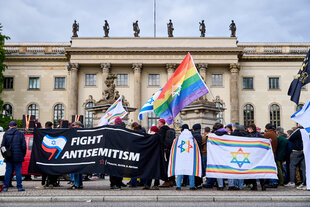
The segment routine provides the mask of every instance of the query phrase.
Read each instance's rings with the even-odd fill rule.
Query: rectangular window
[[[253,78],[251,77],[244,77],[243,80],[243,89],[253,89]]]
[[[211,76],[212,82],[212,86],[223,86],[223,75],[221,74],[212,74]]]
[[[54,88],[57,89],[65,89],[65,77],[55,77],[55,83]]]
[[[117,74],[117,86],[128,86],[128,74]]]
[[[279,89],[279,78],[277,77],[271,77],[273,78],[269,78],[269,89]]]
[[[13,89],[13,77],[4,77],[3,88],[4,89]]]
[[[149,74],[148,81],[148,85],[151,86],[159,86],[160,84],[160,75],[158,74]]]
[[[96,86],[96,74],[86,74],[85,77],[85,86]]]
[[[38,77],[29,77],[29,89],[39,89],[40,87],[40,78]]]

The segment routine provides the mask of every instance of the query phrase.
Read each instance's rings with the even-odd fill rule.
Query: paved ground
[[[61,181],[61,186],[53,189],[47,189],[39,190],[34,188],[40,185],[40,181],[24,181],[23,184],[26,190],[23,192],[18,192],[16,188],[9,188],[9,192],[0,192],[0,203],[5,202],[65,202],[69,201],[84,202],[137,202],[173,202],[177,201],[182,202],[235,202],[288,202],[310,202],[310,191],[297,190],[296,188],[288,187],[279,187],[276,189],[267,189],[267,191],[251,191],[248,189],[237,191],[228,191],[227,189],[223,191],[218,191],[215,189],[205,189],[194,191],[190,191],[186,186],[180,191],[176,191],[175,188],[169,188],[157,190],[142,190],[142,187],[134,188],[125,187],[121,190],[109,190],[109,180],[85,181],[83,190],[75,190],[67,189],[70,187],[66,181]],[[14,181],[12,185],[17,185]]]

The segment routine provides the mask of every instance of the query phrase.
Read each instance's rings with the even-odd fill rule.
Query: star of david
[[[184,153],[184,151],[189,153],[191,148],[194,148],[192,147],[194,146],[190,145],[190,141],[185,141],[187,142],[183,141],[182,141],[180,145],[178,146],[180,149],[182,154],[183,151]],[[187,148],[183,147],[183,146],[187,144]]]
[[[52,145],[56,145],[56,141],[54,139],[51,143]]]
[[[174,97],[178,95],[179,97],[181,90],[181,85],[177,84],[179,85],[172,85],[172,92],[171,90],[172,97]]]
[[[148,102],[146,103],[151,104],[155,101],[154,100],[153,97],[152,96]]]
[[[109,119],[112,115],[113,114],[108,113],[106,119]]]
[[[239,150],[236,152],[229,152],[232,154],[233,158],[231,161],[231,163],[237,163],[239,167],[240,168],[241,168],[243,164],[247,163],[251,163],[250,162],[248,158],[248,155],[249,157],[250,153],[244,153],[242,149],[240,147]],[[241,161],[237,160],[237,156],[240,154],[242,154],[244,157],[245,158]]]

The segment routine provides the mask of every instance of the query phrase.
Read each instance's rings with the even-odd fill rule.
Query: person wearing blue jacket
[[[12,173],[15,171],[18,191],[25,191],[25,190],[22,185],[22,174],[21,176],[22,163],[26,154],[26,143],[25,139],[24,134],[17,129],[17,124],[14,120],[9,123],[9,130],[7,130],[3,137],[1,147],[5,146],[8,149],[11,145],[12,154],[12,158],[9,160],[4,160],[6,163],[6,169],[4,182],[4,186],[3,190],[4,192],[8,191]]]

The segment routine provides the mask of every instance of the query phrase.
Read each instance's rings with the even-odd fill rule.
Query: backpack
[[[164,145],[165,148],[170,150],[173,142],[176,137],[176,133],[174,129],[172,128],[171,128],[168,130],[167,131],[165,136]]]

